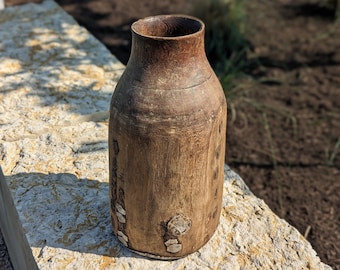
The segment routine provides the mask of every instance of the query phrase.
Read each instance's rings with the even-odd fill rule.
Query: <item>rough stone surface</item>
[[[211,240],[197,252],[182,259],[171,261],[151,260],[133,253],[120,244],[112,232],[109,213],[108,184],[107,124],[104,120],[115,84],[124,68],[100,43],[63,11],[52,1],[46,1],[40,5],[31,4],[0,10],[0,161],[9,185],[27,237],[38,265],[42,269],[327,269],[331,268],[322,263],[311,246],[296,229],[275,215],[262,200],[254,196],[240,177],[226,166],[223,203],[220,225]]]

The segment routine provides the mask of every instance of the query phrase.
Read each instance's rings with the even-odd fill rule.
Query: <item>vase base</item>
[[[168,261],[180,259],[185,257],[189,255],[177,256],[178,257],[172,256],[162,256],[149,253],[145,252],[141,252],[127,247],[123,244],[121,242],[121,245],[128,249],[130,251],[136,254],[140,255],[144,257],[151,258],[149,259]]]

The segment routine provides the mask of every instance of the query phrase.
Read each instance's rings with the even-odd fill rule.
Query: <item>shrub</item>
[[[191,0],[189,9],[191,14],[201,19],[206,24],[205,46],[208,59],[211,65],[219,78],[224,89],[226,92],[232,88],[232,79],[239,74],[242,67],[245,62],[247,46],[247,43],[244,37],[245,23],[244,0]]]

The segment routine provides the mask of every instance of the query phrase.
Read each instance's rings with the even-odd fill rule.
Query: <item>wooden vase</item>
[[[111,217],[114,233],[125,246],[132,250],[150,257],[165,259],[179,258],[196,251],[211,238],[219,222],[221,208],[224,173],[225,140],[226,136],[226,100],[220,84],[207,60],[204,49],[204,24],[196,18],[180,15],[160,15],[139,20],[132,25],[132,52],[125,71],[118,83],[112,97],[110,108],[109,134],[110,194]]]

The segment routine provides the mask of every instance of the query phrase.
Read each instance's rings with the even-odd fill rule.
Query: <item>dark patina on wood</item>
[[[207,61],[204,49],[204,24],[198,19],[180,15],[166,15],[151,17],[135,22],[132,26],[133,39],[132,52],[125,71],[118,83],[112,98],[110,108],[109,138],[110,188],[111,216],[114,232],[123,244],[133,250],[148,256],[166,259],[182,257],[199,249],[211,238],[218,224],[220,216],[222,196],[226,127],[226,103],[223,91],[217,78]]]

